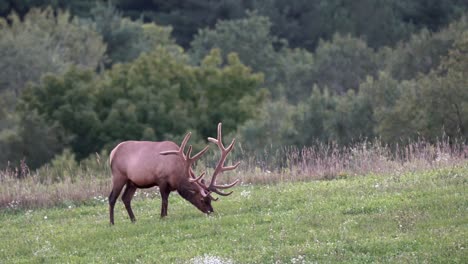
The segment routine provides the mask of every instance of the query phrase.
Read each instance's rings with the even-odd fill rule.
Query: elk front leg
[[[166,187],[160,187],[160,192],[162,200],[161,213],[161,218],[167,216],[168,200],[168,199],[170,192]]]

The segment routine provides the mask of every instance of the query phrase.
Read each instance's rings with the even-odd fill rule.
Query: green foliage
[[[298,102],[301,98],[306,97],[310,94],[311,88],[316,76],[311,74],[314,68],[314,64],[313,55],[304,49],[291,49],[287,48],[287,42],[272,35],[270,30],[271,24],[270,20],[266,17],[257,15],[256,13],[250,13],[247,18],[225,21],[221,21],[216,24],[214,29],[206,29],[200,30],[191,44],[191,56],[194,61],[199,62],[212,48],[218,48],[221,50],[223,57],[232,52],[238,54],[240,60],[255,71],[264,73],[265,79],[265,84],[274,100],[284,96],[289,100],[293,102]]]
[[[267,17],[260,16],[251,12],[247,18],[235,20],[220,21],[216,24],[214,29],[205,28],[198,32],[191,44],[191,56],[195,62],[199,62],[214,48],[218,48],[222,53],[223,58],[233,52],[237,53],[241,61],[252,68],[255,71],[265,73],[267,77],[266,82],[268,84],[274,83],[275,79],[273,72],[277,67],[277,54],[275,50],[275,45],[284,45],[280,40],[270,34],[271,23]]]
[[[239,142],[241,142],[243,148],[247,151],[262,151],[266,148],[270,148],[274,150],[278,149],[282,146],[288,146],[296,144],[295,140],[299,137],[294,118],[296,114],[296,107],[288,103],[284,100],[271,101],[271,100],[265,102],[257,115],[238,128]]]
[[[295,118],[295,122],[298,127],[300,137],[296,138],[296,145],[303,146],[307,146],[313,144],[315,141],[326,142],[330,140],[326,130],[325,123],[331,112],[336,106],[335,98],[330,93],[328,89],[324,89],[323,93],[317,86],[314,86],[313,91],[306,101],[302,102],[298,105],[298,110]]]
[[[45,118],[46,124],[51,124],[55,123],[59,124],[64,133],[70,136],[70,141],[68,142],[79,158],[82,158],[89,153],[99,151],[98,133],[101,127],[101,123],[95,111],[95,101],[96,91],[94,87],[95,75],[93,71],[73,68],[61,76],[48,75],[44,77],[40,84],[30,86],[25,92],[20,103],[19,108],[23,116],[27,116],[31,112],[36,111]]]
[[[314,58],[313,54],[304,49],[293,49],[285,48],[277,53],[277,67],[269,74],[273,74],[276,81],[275,83],[271,85],[270,89],[274,98],[283,96],[291,103],[296,104],[306,98],[311,94],[313,85],[316,81],[315,76],[313,73],[315,69]]]
[[[70,67],[86,68],[94,70],[102,60],[105,50],[105,45],[100,37],[92,27],[83,25],[76,19],[71,17],[70,12],[58,11],[54,12],[50,7],[44,10],[34,9],[30,10],[22,19],[15,13],[11,13],[7,20],[0,18],[0,58],[0,94],[2,103],[0,107],[0,141],[1,149],[0,166],[5,166],[9,161],[16,165],[21,159],[25,158],[28,165],[34,168],[47,161],[58,151],[63,147],[65,131],[54,122],[44,123],[43,112],[34,110],[26,111],[20,116],[14,112],[17,104],[17,99],[25,88],[28,82],[37,83],[44,73],[63,73]],[[52,111],[56,104],[42,106]],[[60,96],[51,91],[48,95],[55,98]],[[61,116],[64,120],[68,118]]]
[[[125,0],[115,0],[114,3],[127,15],[136,18],[144,17],[145,21],[152,21],[161,25],[171,25],[174,29],[173,36],[176,38],[178,43],[185,48],[188,49],[193,38],[199,29],[213,26],[219,20],[235,19],[239,18],[245,14],[245,4],[250,1],[231,0],[217,1],[173,1],[169,2],[164,0],[140,1]]]
[[[4,167],[8,165],[17,166],[19,165],[20,160],[24,160],[29,167],[35,168],[47,162],[58,152],[63,148],[63,144],[67,142],[67,138],[64,134],[60,126],[55,123],[46,123],[44,119],[35,111],[31,111],[20,117],[17,123],[13,127],[0,131],[0,162],[0,167]]]
[[[148,1],[114,0],[109,2],[115,4],[124,15],[136,19],[142,18],[147,22],[154,22],[160,25],[173,26],[174,30],[173,34],[179,44],[188,50],[193,37],[199,29],[212,27],[220,20],[228,20],[248,17],[249,10],[256,10],[260,15],[268,17],[272,23],[272,33],[276,36],[286,39],[295,48],[299,47],[314,51],[320,39],[330,40],[335,33],[345,34],[349,33],[356,37],[362,37],[366,39],[369,45],[374,48],[385,46],[392,46],[399,41],[408,39],[409,35],[425,28],[435,32],[468,10],[468,4],[462,0],[446,0],[442,1],[434,0],[367,0],[353,1],[331,0],[266,0],[246,1],[233,0],[215,1],[209,0],[187,1],[174,1],[156,0]],[[23,16],[31,7],[42,7],[51,6],[55,9],[59,8],[69,10],[74,15],[82,17],[89,17],[96,1],[85,0],[77,1],[55,0],[29,0],[25,1],[4,0],[0,2],[0,15],[5,16],[13,10]]]
[[[386,145],[421,137],[429,141],[445,136],[466,142],[467,134],[466,60],[467,6],[463,1],[383,0],[344,1],[340,0],[285,1],[281,0],[237,1],[138,1],[118,0],[113,2],[28,0],[24,1],[0,1],[0,69],[0,167],[25,158],[31,168],[36,168],[67,148],[80,160],[103,149],[108,150],[123,140],[173,140],[178,142],[187,131],[192,131],[195,148],[205,145],[205,137],[215,135],[216,124],[222,120],[227,135],[239,137],[249,151],[259,152],[266,148],[302,147],[327,142],[347,145],[367,138],[380,137]],[[40,142],[31,142],[38,138],[45,138]],[[187,49],[187,54],[175,41]]]
[[[302,1],[270,0],[255,1],[253,9],[258,10],[262,15],[269,16],[273,24],[273,33],[288,40],[293,47],[301,47],[306,48],[311,51],[315,49],[320,39],[330,40],[335,33],[350,34],[356,37],[362,37],[366,38],[372,47],[376,47],[391,44],[402,38],[406,37],[412,28],[411,24],[404,21],[402,15],[402,10],[398,8],[398,1],[373,0],[357,1],[325,0]]]
[[[376,74],[377,69],[377,65],[374,52],[363,40],[351,37],[350,35],[344,36],[336,34],[331,42],[321,41],[318,46],[315,52],[314,71],[312,73],[317,84],[321,87],[327,86],[332,91],[341,94],[345,93],[348,89],[357,89],[361,80],[362,80],[368,75],[372,76]]]
[[[140,57],[131,64],[117,65],[108,72],[99,87],[98,108],[96,109],[103,125],[103,132],[101,136],[104,142],[113,144],[120,140],[129,139],[139,139],[156,140],[167,139],[174,135],[182,135],[191,124],[187,123],[189,111],[193,106],[193,92],[194,77],[191,68],[183,61],[173,57],[166,49],[158,48],[152,52]]]
[[[380,60],[384,65],[382,66],[387,72],[391,73],[392,77],[398,80],[407,80],[416,78],[419,73],[427,74],[432,70],[436,69],[440,63],[442,58],[447,55],[449,50],[460,35],[467,31],[468,25],[467,17],[463,17],[437,32],[431,32],[425,29],[418,33],[412,35],[408,42],[401,42],[393,49],[385,48],[380,51],[380,55],[383,56]]]
[[[341,96],[337,96],[330,92],[327,88],[322,91],[315,85],[310,97],[297,105],[293,118],[294,126],[297,131],[297,136],[293,138],[294,145],[301,146],[310,146],[322,142],[334,142],[345,145],[361,140],[368,137],[373,137],[372,130],[372,120],[368,113],[370,106],[365,98],[359,96],[351,90],[345,95]]]
[[[54,157],[45,168],[41,168],[38,173],[40,175],[47,175],[47,178],[43,181],[56,182],[61,181],[66,178],[70,178],[71,175],[74,175],[78,168],[78,163],[73,153],[70,149],[66,148],[63,152],[59,154],[54,156]]]
[[[467,136],[466,127],[468,122],[466,118],[468,97],[468,86],[464,74],[468,69],[467,62],[468,58],[466,45],[467,41],[467,35],[466,31],[462,35],[458,36],[447,56],[442,58],[438,68],[426,75],[420,75],[412,80],[399,82],[384,73],[380,73],[378,81],[370,78],[360,87],[363,96],[367,97],[373,108],[373,114],[376,121],[376,133],[382,137],[386,142],[394,142],[422,137],[432,141],[444,135],[454,138],[461,138],[466,140]]]
[[[14,125],[16,120],[16,116],[14,112],[14,108],[16,104],[16,97],[13,91],[7,91],[9,90],[2,92],[0,92],[0,132],[4,129],[10,128]]]
[[[105,51],[105,47],[100,36],[96,33],[92,27],[82,25],[67,12],[61,11],[55,12],[49,8],[44,10],[32,9],[22,20],[17,14],[13,13],[8,17],[9,21],[0,19],[0,54],[0,91],[13,90],[18,95],[28,81],[37,82],[43,73],[63,73],[69,66],[74,65],[85,68],[95,69],[102,60]]]
[[[70,138],[66,145],[72,149],[78,159],[83,159],[91,153],[98,152],[104,147],[110,148],[120,141],[131,139],[136,140],[166,140],[170,139],[175,141],[189,130],[194,130],[194,142],[216,134],[216,123],[223,121],[225,131],[232,131],[255,114],[257,105],[261,103],[263,96],[258,87],[262,81],[262,76],[252,73],[250,69],[243,65],[235,55],[229,55],[227,61],[223,64],[219,51],[214,50],[199,67],[190,66],[185,59],[159,46],[152,52],[141,56],[131,64],[118,64],[98,78],[94,72],[73,68],[63,75],[44,77],[40,84],[31,86],[25,93],[19,108],[22,116],[27,116],[30,112],[37,111],[45,120],[47,125],[57,123]]]
[[[311,95],[297,105],[292,105],[283,100],[275,101],[266,103],[258,116],[239,128],[238,132],[245,149],[249,151],[255,150],[260,151],[267,146],[274,150],[290,146],[310,146],[322,142],[334,142],[345,145],[368,138],[375,137],[372,130],[374,123],[372,113],[372,106],[367,98],[357,94],[352,90],[342,96],[336,96],[327,89],[321,90],[314,85]]]
[[[358,142],[367,139],[372,139],[376,136],[373,132],[373,128],[375,124],[372,114],[372,106],[367,97],[356,94],[353,90],[349,90],[345,95],[341,96],[335,97],[336,102],[335,109],[331,110],[330,111],[329,117],[324,120],[324,126],[326,130],[326,133],[332,141],[339,143],[341,145],[349,145],[354,142]]]
[[[230,55],[224,65],[219,52],[215,50],[205,58],[200,67],[189,66],[186,61],[175,59],[166,49],[158,49],[153,52],[139,58],[131,65],[124,65],[116,67],[109,72],[109,79],[102,88],[102,110],[99,114],[103,119],[106,141],[122,139],[126,137],[135,138],[141,138],[144,131],[152,136],[151,140],[161,140],[183,135],[188,130],[196,129],[198,135],[204,138],[211,135],[215,132],[217,122],[222,121],[227,131],[233,130],[252,116],[255,112],[256,106],[261,100],[261,94],[255,95],[262,80],[260,75],[252,74],[248,68],[241,64],[236,55]],[[151,130],[144,130],[145,126]]]
[[[107,45],[107,53],[108,59],[107,64],[110,65],[120,62],[128,62],[133,60],[139,56],[142,52],[148,52],[152,50],[157,46],[160,45],[175,49],[178,47],[170,36],[171,32],[171,27],[162,27],[152,23],[145,24],[140,20],[133,21],[129,18],[125,18],[110,2],[106,4],[98,2],[95,7],[91,10],[91,15],[92,23],[96,25],[96,29],[102,36],[104,41]]]
[[[64,10],[68,10],[74,15],[85,16],[89,14],[89,11],[96,1],[92,0],[69,1],[67,0],[24,0],[20,1],[12,0],[0,0],[0,16],[6,16],[12,12],[16,12],[22,17],[32,9],[37,8],[43,9],[47,7],[51,7],[55,10],[61,9]]]
[[[389,141],[391,137],[395,137],[391,140],[399,140],[400,136],[398,132],[393,130],[392,127],[387,127],[393,122],[389,117],[395,106],[397,101],[400,97],[403,89],[401,84],[396,80],[390,77],[388,73],[384,72],[380,72],[377,78],[368,77],[365,82],[361,83],[360,88],[360,95],[367,99],[367,100],[371,105],[371,113],[375,122],[374,130],[375,134]]]
[[[89,182],[96,181],[96,179],[108,180],[111,174],[108,164],[108,153],[104,150],[99,153],[92,153],[87,158],[77,161],[77,158],[73,151],[69,148],[65,148],[54,156],[48,163],[43,165],[35,172],[33,177],[37,179],[36,181],[44,185],[50,185],[48,186],[56,185],[61,187],[65,184],[80,184],[80,181]],[[95,185],[93,190],[90,186],[89,192],[93,192],[100,187]],[[68,197],[73,197],[74,193],[67,193]]]
[[[299,1],[277,0],[259,0],[253,2],[249,9],[256,10],[262,15],[269,17],[272,22],[272,34],[288,40],[292,47],[301,47],[313,51],[321,39],[330,40],[335,33],[348,34],[366,39],[369,46],[374,48],[386,46],[392,46],[399,41],[407,39],[411,34],[423,28],[428,28],[432,31],[436,31],[445,26],[467,9],[466,2],[457,0],[437,1],[413,0],[367,0],[353,1],[331,0],[305,0]]]
[[[199,110],[200,125],[202,126],[201,135],[205,137],[210,135],[214,135],[216,131],[216,126],[212,125],[223,121],[223,127],[228,131],[236,130],[237,126],[254,117],[257,111],[259,105],[261,105],[265,95],[265,91],[260,90],[260,85],[263,81],[263,75],[259,74],[254,74],[251,69],[242,64],[236,54],[229,54],[225,63],[225,66],[221,68],[222,62],[219,50],[213,50],[204,60],[197,72],[196,70],[197,80],[203,85],[199,99],[205,101],[197,103]]]
[[[391,123],[397,130],[401,130],[402,126],[407,128],[400,133],[403,137],[415,138],[418,135],[432,140],[443,135],[453,139],[462,137],[465,141],[468,137],[468,131],[466,130],[468,125],[468,82],[465,75],[468,70],[468,31],[456,41],[448,56],[443,58],[439,69],[430,73],[431,74],[421,76],[406,86],[395,106],[394,110],[390,115]],[[398,117],[401,122],[394,122]]]

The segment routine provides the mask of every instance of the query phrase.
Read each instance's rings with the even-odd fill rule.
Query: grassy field
[[[48,209],[33,209],[3,210],[0,214],[0,263],[312,263],[364,263],[368,262],[397,263],[468,263],[468,164],[451,168],[388,176],[351,177],[335,180],[282,183],[263,185],[246,185],[234,188],[235,192],[229,197],[222,197],[214,205],[216,212],[208,218],[179,196],[171,194],[169,205],[169,216],[163,220],[159,218],[160,199],[136,197],[133,204],[137,220],[136,224],[131,224],[121,201],[116,205],[116,225],[111,227],[108,223],[108,207],[106,198],[97,197],[84,204],[77,205],[72,202]]]

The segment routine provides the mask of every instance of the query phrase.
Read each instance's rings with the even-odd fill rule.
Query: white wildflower
[[[243,190],[240,194],[241,196],[245,198],[249,198],[251,194],[251,192],[246,190]]]
[[[205,256],[199,256],[191,259],[189,263],[194,264],[234,264],[234,261],[230,259],[222,258],[222,257],[207,255],[203,255]]]

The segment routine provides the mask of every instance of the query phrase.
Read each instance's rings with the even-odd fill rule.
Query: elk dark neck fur
[[[189,201],[191,201],[195,191],[193,184],[192,184],[187,180],[185,180],[180,183],[178,188],[177,191],[183,198]]]

